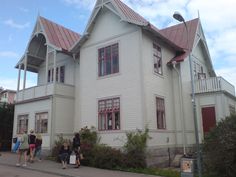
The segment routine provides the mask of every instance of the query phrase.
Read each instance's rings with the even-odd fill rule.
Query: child
[[[66,169],[67,165],[67,162],[69,158],[70,154],[70,148],[67,142],[63,143],[63,144],[60,150],[59,155],[62,165],[62,169]]]

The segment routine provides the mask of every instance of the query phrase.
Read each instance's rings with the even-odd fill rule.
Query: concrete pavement
[[[48,160],[42,160],[41,162],[29,163],[28,162],[27,167],[16,167],[17,158],[17,154],[8,152],[4,152],[0,157],[0,164],[1,166],[10,167],[10,168],[14,167],[14,169],[19,168],[23,168],[28,171],[30,177],[30,175],[31,171],[43,173],[49,175],[68,177],[120,177],[156,177],[158,176],[149,175],[134,173],[117,171],[107,170],[95,168],[90,167],[82,166],[78,169],[73,168],[74,166],[69,164],[67,169],[63,169],[60,167],[62,167],[60,163],[58,163]],[[1,171],[0,172],[0,176],[2,176]]]

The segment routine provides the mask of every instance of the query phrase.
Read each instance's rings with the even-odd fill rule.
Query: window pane
[[[161,49],[158,45],[154,44],[153,45],[153,52],[154,68],[154,72],[159,73],[157,74],[162,74],[162,58]]]
[[[115,130],[120,129],[120,99],[118,98],[114,98],[112,99],[102,100],[98,102],[98,124],[99,130]]]
[[[27,131],[28,129],[28,115],[20,115],[18,116],[17,125],[17,131],[18,135],[19,133],[23,133],[23,131]]]
[[[115,128],[116,130],[120,129],[120,113],[119,112],[115,112]]]
[[[118,48],[118,44],[113,44],[115,45],[108,46],[104,48],[99,49],[98,52],[98,66],[99,76],[103,76],[119,72],[119,65]]]
[[[48,131],[48,113],[47,113],[43,112],[45,113],[37,113],[35,116],[35,122],[36,126],[35,124],[36,129],[36,131],[35,129],[36,133],[47,133]]]
[[[164,99],[160,98],[156,98],[156,110],[157,124],[157,128],[159,129],[163,129],[167,128],[165,126],[165,110]]]
[[[60,82],[63,83],[64,83],[65,75],[65,66],[61,66],[60,69]]]

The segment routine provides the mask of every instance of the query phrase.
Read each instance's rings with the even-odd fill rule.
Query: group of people
[[[75,133],[75,135],[73,139],[72,145],[72,149],[71,150],[68,142],[64,142],[61,148],[59,153],[59,157],[61,161],[62,165],[62,168],[65,169],[67,168],[67,165],[68,161],[73,161],[73,160],[75,161],[71,163],[77,165],[73,168],[79,168],[80,166],[81,155],[80,152],[80,135],[79,133]],[[70,159],[72,156],[73,153],[75,157],[75,159]]]
[[[18,152],[18,160],[16,164],[16,166],[21,166],[22,156],[24,157],[24,162],[22,165],[23,167],[27,166],[28,161],[32,163],[33,163],[36,157],[38,161],[41,161],[42,140],[41,134],[36,134],[35,135],[34,130],[30,130],[30,134],[28,136],[27,131],[22,131],[22,133],[20,137],[18,137],[15,143],[15,147],[12,150]],[[72,162],[70,163],[77,165],[73,168],[79,168],[80,166],[81,155],[80,152],[80,135],[79,133],[75,133],[73,140],[72,147],[71,149],[68,142],[64,142],[59,152],[59,157],[61,161],[63,170],[64,169],[68,168],[67,167],[68,162]],[[74,157],[73,159],[70,157]]]
[[[35,136],[34,130],[30,130],[30,134],[28,136],[27,131],[23,131],[22,134],[23,132],[22,136],[17,138],[16,147],[18,143],[20,145],[14,150],[17,150],[19,155],[18,156],[18,160],[16,164],[16,166],[20,166],[21,164],[21,160],[23,155],[24,157],[24,162],[22,166],[27,166],[27,161],[31,162],[32,164],[34,161],[35,157],[39,160],[37,161],[41,161],[41,155],[42,143],[42,139],[41,134],[36,134]]]

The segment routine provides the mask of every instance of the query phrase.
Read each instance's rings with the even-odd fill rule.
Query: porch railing
[[[235,87],[223,78],[221,77],[212,77],[212,78],[197,80],[195,82],[195,93],[203,93],[210,92],[221,91],[225,91],[235,96]]]
[[[74,97],[74,86],[70,85],[63,84],[59,83],[57,83],[54,85],[53,83],[49,83],[51,84],[42,85],[28,88],[24,90],[19,90],[21,91],[17,92],[16,98],[16,102],[24,101],[38,98],[48,96],[55,94],[72,97]]]

